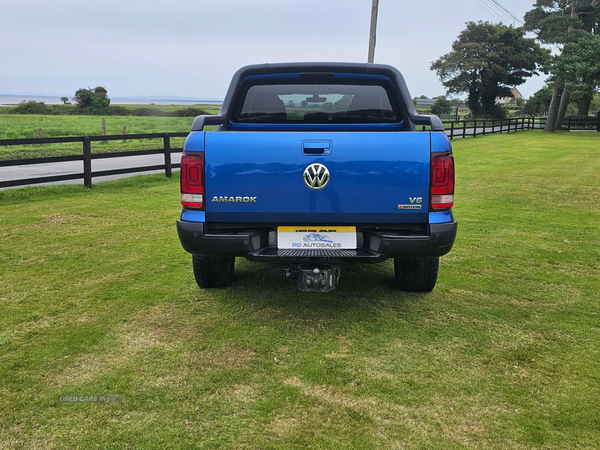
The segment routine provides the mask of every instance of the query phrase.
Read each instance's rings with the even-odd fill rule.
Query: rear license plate
[[[287,226],[283,227],[278,227],[278,249],[356,249],[357,243],[356,227],[352,226],[340,226],[336,227],[324,226]]]

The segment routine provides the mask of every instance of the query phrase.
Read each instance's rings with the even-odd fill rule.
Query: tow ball
[[[288,268],[285,272],[286,278],[297,278],[297,285],[299,290],[309,292],[328,292],[334,290],[340,277],[340,270],[338,265],[328,265],[319,267],[302,265],[298,265],[297,268]]]

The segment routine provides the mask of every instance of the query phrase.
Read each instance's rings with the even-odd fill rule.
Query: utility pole
[[[372,0],[371,20],[370,29],[369,44],[368,63],[373,63],[374,59],[376,39],[377,18],[378,12],[378,6],[379,0]]]

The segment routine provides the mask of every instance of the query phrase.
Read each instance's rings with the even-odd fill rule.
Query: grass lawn
[[[44,137],[53,137],[95,135],[100,135],[102,128],[102,116],[36,115],[18,115],[0,114],[0,139],[38,138],[38,128],[42,128]],[[129,134],[176,132],[189,132],[193,121],[193,117],[107,116],[105,120],[106,124],[106,134],[121,134],[125,125]],[[54,144],[11,146],[0,146],[0,160],[81,154],[82,150],[82,143],[62,143]],[[124,144],[120,141],[98,142],[92,142],[92,151],[97,153],[106,152],[162,148],[162,143],[159,139],[129,141]],[[215,115],[218,111],[220,106],[209,105],[205,108]],[[182,147],[183,139],[174,138],[171,145]],[[217,127],[206,127],[209,129]]]
[[[600,208],[600,133],[546,133],[533,131],[455,141],[459,233],[454,250],[442,260],[438,287],[429,295],[397,292],[392,283],[393,264],[343,267],[339,288],[331,294],[303,294],[276,269],[238,259],[234,286],[221,290],[198,290],[191,272],[191,257],[180,248],[173,221],[179,214],[178,181],[156,175],[95,184],[92,191],[76,185],[0,191],[0,448],[309,448],[495,448],[600,448]],[[125,394],[124,404],[59,404],[60,394]]]

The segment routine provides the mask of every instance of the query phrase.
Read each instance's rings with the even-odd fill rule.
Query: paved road
[[[5,181],[17,179],[66,174],[83,172],[83,161],[75,161],[73,162],[67,162],[31,165],[4,167],[0,167],[0,180]],[[131,167],[137,167],[164,164],[164,156],[160,154],[156,155],[147,155],[115,158],[111,158],[92,160],[92,171],[116,169]],[[161,171],[151,171],[149,172],[142,172],[93,178],[93,183],[134,176],[142,174],[157,173],[161,173]],[[82,184],[84,180],[71,180],[52,183],[38,184],[36,185],[59,184]],[[500,125],[493,128],[489,126],[485,128],[485,133],[500,132]],[[462,128],[454,128],[454,139],[462,138]],[[174,153],[172,156],[172,163],[179,163],[181,159],[181,153]],[[466,136],[472,136],[474,132],[474,128],[467,128],[466,132]],[[477,134],[482,134],[484,129],[483,127],[477,127]],[[446,129],[446,134],[450,136],[450,130]],[[504,132],[508,129],[506,124],[503,128]],[[536,124],[536,128],[539,128],[539,124]],[[515,129],[511,128],[511,134]]]
[[[0,167],[0,180],[4,181],[20,179],[59,175],[83,172],[83,161],[73,161],[71,162],[66,162],[5,167]],[[133,167],[139,167],[164,164],[164,155],[160,154],[154,155],[147,155],[113,158],[100,159],[92,160],[92,171],[106,170]],[[94,183],[145,174],[156,173],[164,173],[164,171],[151,171],[147,172],[142,172],[101,177],[94,177],[92,181]],[[33,185],[31,186],[41,186],[51,184],[83,184],[83,179]],[[173,153],[171,156],[173,164],[180,163],[181,157],[181,153]]]

